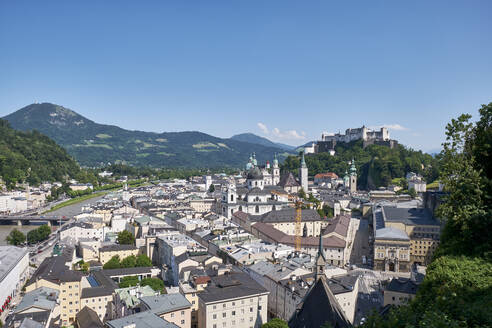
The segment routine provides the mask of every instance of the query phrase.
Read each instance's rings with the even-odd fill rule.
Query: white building
[[[0,246],[0,301],[3,305],[6,301],[10,303],[12,298],[17,295],[17,294],[27,280],[28,276],[29,256],[27,250],[13,246]]]
[[[204,290],[198,294],[199,301],[198,320],[198,328],[259,328],[263,324],[267,322],[267,314],[268,292],[265,288],[252,279],[245,273],[230,273],[211,278],[213,279]]]

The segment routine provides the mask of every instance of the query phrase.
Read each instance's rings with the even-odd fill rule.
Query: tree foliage
[[[0,119],[0,175],[8,189],[14,188],[17,183],[22,183],[27,182],[33,185],[37,185],[43,181],[64,181],[66,177],[75,177],[78,173],[80,169],[76,162],[70,157],[64,149],[59,146],[52,140],[36,131],[26,132],[16,131],[12,129],[7,121]]]
[[[118,255],[115,255],[107,262],[103,265],[103,269],[117,269],[121,268],[120,259]]]
[[[136,257],[136,267],[151,267],[152,265],[152,263],[150,259],[147,255],[143,254],[141,254]]]
[[[427,269],[427,274],[414,300],[408,305],[393,309],[385,320],[376,315],[369,318],[364,327],[461,327],[492,327],[492,262],[492,241],[488,234],[492,227],[491,187],[490,152],[492,140],[492,104],[483,105],[480,111],[480,119],[476,124],[470,123],[471,115],[462,115],[448,124],[446,128],[446,141],[443,145],[440,180],[445,186],[444,202],[438,207],[438,214],[445,222],[440,245]]]
[[[119,232],[117,238],[118,243],[120,244],[133,245],[135,240],[135,238],[132,233],[126,230],[122,230],[124,231]]]
[[[364,189],[373,189],[391,184],[393,179],[404,177],[407,172],[414,172],[423,175],[427,182],[431,182],[437,179],[439,174],[439,163],[438,159],[430,155],[399,145],[392,149],[388,147],[379,145],[370,145],[364,148],[361,140],[348,143],[338,143],[336,146],[336,155],[332,156],[328,153],[309,154],[305,158],[311,176],[320,173],[329,172],[333,172],[342,178],[349,169],[349,161],[355,159],[358,177],[358,187]],[[300,163],[299,157],[295,156],[288,156],[280,168],[284,171],[288,170],[295,174],[297,174]]]
[[[133,286],[137,286],[139,284],[139,280],[138,276],[126,276],[121,279],[119,285],[120,288],[125,288]]]
[[[148,256],[141,254],[137,256],[131,255],[121,260],[118,255],[113,256],[103,267],[103,269],[113,269],[122,268],[145,267],[151,267],[152,263]]]
[[[157,291],[163,293],[163,294],[166,293],[165,286],[164,288],[164,283],[161,279],[155,278],[143,278],[140,283],[140,286],[149,286],[155,291]]]
[[[283,320],[278,318],[273,318],[268,322],[262,325],[261,328],[288,328],[288,324]]]
[[[136,266],[137,260],[137,259],[135,255],[130,255],[122,260],[120,264],[121,268],[132,268]]]
[[[16,246],[21,245],[26,242],[26,238],[25,234],[18,230],[14,228],[6,238],[6,240],[8,244]]]
[[[27,234],[27,240],[29,244],[32,244],[43,241],[47,239],[51,233],[51,228],[47,225],[43,225],[38,228],[30,231]]]

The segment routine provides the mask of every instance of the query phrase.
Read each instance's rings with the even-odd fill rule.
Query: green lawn
[[[438,189],[439,187],[439,180],[438,182],[437,180],[429,184],[427,184],[426,188],[429,189]]]
[[[44,214],[49,213],[64,207],[79,203],[85,200],[105,195],[106,194],[110,192],[108,191],[104,192],[101,192],[85,195],[71,199],[68,200],[55,206],[49,210],[43,213]]]

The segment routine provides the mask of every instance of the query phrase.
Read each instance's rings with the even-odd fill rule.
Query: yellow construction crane
[[[301,239],[302,231],[301,233],[302,227],[301,229],[302,215],[302,207],[303,203],[302,201],[298,199],[295,203],[296,210],[296,214],[295,235],[295,248],[296,252],[300,252],[301,248]]]

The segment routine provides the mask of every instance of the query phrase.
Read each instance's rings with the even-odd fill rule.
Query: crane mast
[[[297,200],[299,201],[296,201],[296,213],[295,234],[295,248],[296,252],[300,252],[301,248],[301,234],[302,208],[302,201]]]

